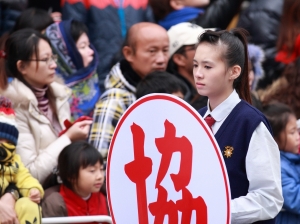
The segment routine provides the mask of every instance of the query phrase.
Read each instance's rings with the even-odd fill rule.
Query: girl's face
[[[288,122],[285,128],[286,129],[282,131],[279,136],[279,141],[277,141],[280,149],[287,152],[298,154],[299,148],[299,134],[297,128],[296,118],[294,115],[290,115],[289,118]]]
[[[22,75],[23,75],[25,80],[33,87],[42,88],[46,85],[47,85],[51,84],[54,80],[55,76],[55,70],[57,66],[50,46],[45,40],[41,39],[39,40],[37,47],[38,51],[38,55],[33,54],[31,58],[27,61],[26,62],[22,61],[19,60],[17,63],[18,69]]]
[[[90,44],[89,39],[86,33],[83,33],[79,38],[76,43],[76,46],[78,50],[82,57],[83,61],[84,68],[85,67],[87,67],[93,60],[94,56],[94,51],[90,48]]]
[[[99,192],[100,189],[103,184],[104,180],[104,174],[103,165],[100,164],[100,162],[95,163],[97,164],[88,166],[85,168],[80,168],[77,183],[73,187],[76,193],[82,197],[86,197],[95,192]]]
[[[197,47],[196,52],[194,57],[193,70],[194,79],[197,90],[200,95],[207,96],[210,100],[215,99],[219,101],[218,99],[224,100],[229,96],[233,89],[233,79],[231,78],[230,69],[226,69],[226,65],[221,57],[223,49],[221,47],[217,46],[204,42]]]

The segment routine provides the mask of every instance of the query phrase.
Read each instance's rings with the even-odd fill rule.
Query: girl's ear
[[[23,75],[26,75],[27,71],[26,73],[26,65],[25,64],[22,60],[18,60],[16,63],[18,71]]]
[[[239,65],[235,65],[231,67],[230,72],[229,80],[234,80],[238,78],[241,74],[241,67]]]

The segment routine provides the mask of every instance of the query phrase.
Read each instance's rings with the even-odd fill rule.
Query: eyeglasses
[[[42,59],[28,59],[28,61],[41,61],[46,62],[47,65],[50,65],[51,62],[55,62],[56,64],[58,57],[58,56],[54,54],[50,56],[50,57]]]

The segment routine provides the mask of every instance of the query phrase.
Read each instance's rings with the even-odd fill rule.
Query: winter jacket
[[[119,120],[122,115],[126,110],[136,99],[135,93],[136,91],[136,86],[130,84],[128,80],[124,76],[123,72],[120,67],[120,63],[117,63],[111,70],[105,82],[106,91],[102,95],[96,105],[93,118],[93,122],[89,137],[89,141],[106,159],[111,139],[116,126]]]
[[[186,7],[182,9],[174,11],[170,13],[162,20],[157,22],[168,30],[172,26],[182,22],[189,22],[194,23],[204,28],[213,28],[226,29],[229,24],[233,18],[238,12],[243,1],[244,0],[237,0],[233,1],[229,0],[216,0],[211,3],[205,10],[203,9],[194,8],[190,7]]]
[[[15,77],[6,90],[0,90],[0,94],[8,98],[12,101],[12,106],[15,111],[17,124],[19,132],[19,137],[16,151],[20,156],[24,164],[29,170],[33,177],[37,178],[41,184],[57,164],[57,159],[59,154],[64,147],[71,143],[70,139],[65,134],[58,138],[57,134],[48,118],[39,110],[37,98],[32,91]],[[61,128],[64,129],[65,127],[63,123],[66,119],[70,119],[70,109],[68,101],[71,94],[71,90],[65,86],[53,81],[49,86],[49,90],[55,104],[57,117]]]
[[[8,0],[3,0],[1,1],[0,2],[0,36],[2,36],[5,32],[9,32],[14,27],[16,20],[24,9],[26,8],[27,4],[27,0],[20,0],[16,1]]]
[[[283,0],[252,0],[249,7],[242,12],[239,19],[237,26],[244,28],[248,31],[250,35],[249,42],[260,46],[265,52],[265,60],[263,64],[263,67],[265,71],[265,76],[260,80],[258,84],[258,88],[264,88],[281,75],[284,67],[283,65],[275,61],[275,56],[277,52],[276,44],[278,36],[281,16],[282,14]]]
[[[1,191],[0,193],[0,197],[4,194],[6,189],[10,183],[15,183],[17,188],[19,189],[21,195],[28,198],[30,189],[35,188],[39,190],[42,198],[44,194],[44,191],[37,179],[33,178],[26,167],[24,167],[19,155],[15,154],[9,162],[10,163],[5,165],[1,164],[0,165],[0,187]]]
[[[154,20],[150,9],[147,5],[149,0],[73,0],[62,0],[62,9],[63,19],[74,19],[85,23],[88,27],[90,40],[99,54],[99,63],[97,71],[99,76],[100,86],[104,91],[104,81],[111,67],[111,62],[115,55],[119,52],[128,29],[136,23],[146,21],[150,22]]]
[[[276,220],[276,224],[300,224],[300,202],[299,204],[300,198],[300,155],[281,151],[280,153],[281,163],[281,172],[282,184],[283,196],[284,200],[283,209],[278,215]]]
[[[78,216],[101,215],[108,215],[108,209],[106,199],[104,195],[100,192],[92,193],[89,199],[85,201],[81,197],[76,194],[70,189],[63,185],[55,186],[50,188],[46,190],[44,199],[42,203],[42,211],[43,217],[63,217]]]

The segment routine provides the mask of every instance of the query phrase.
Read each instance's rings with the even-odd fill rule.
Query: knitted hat
[[[15,114],[13,109],[12,109],[10,100],[4,97],[0,97],[0,139],[5,139],[11,142],[15,145],[17,144],[18,137],[19,133],[17,127],[15,119]]]

